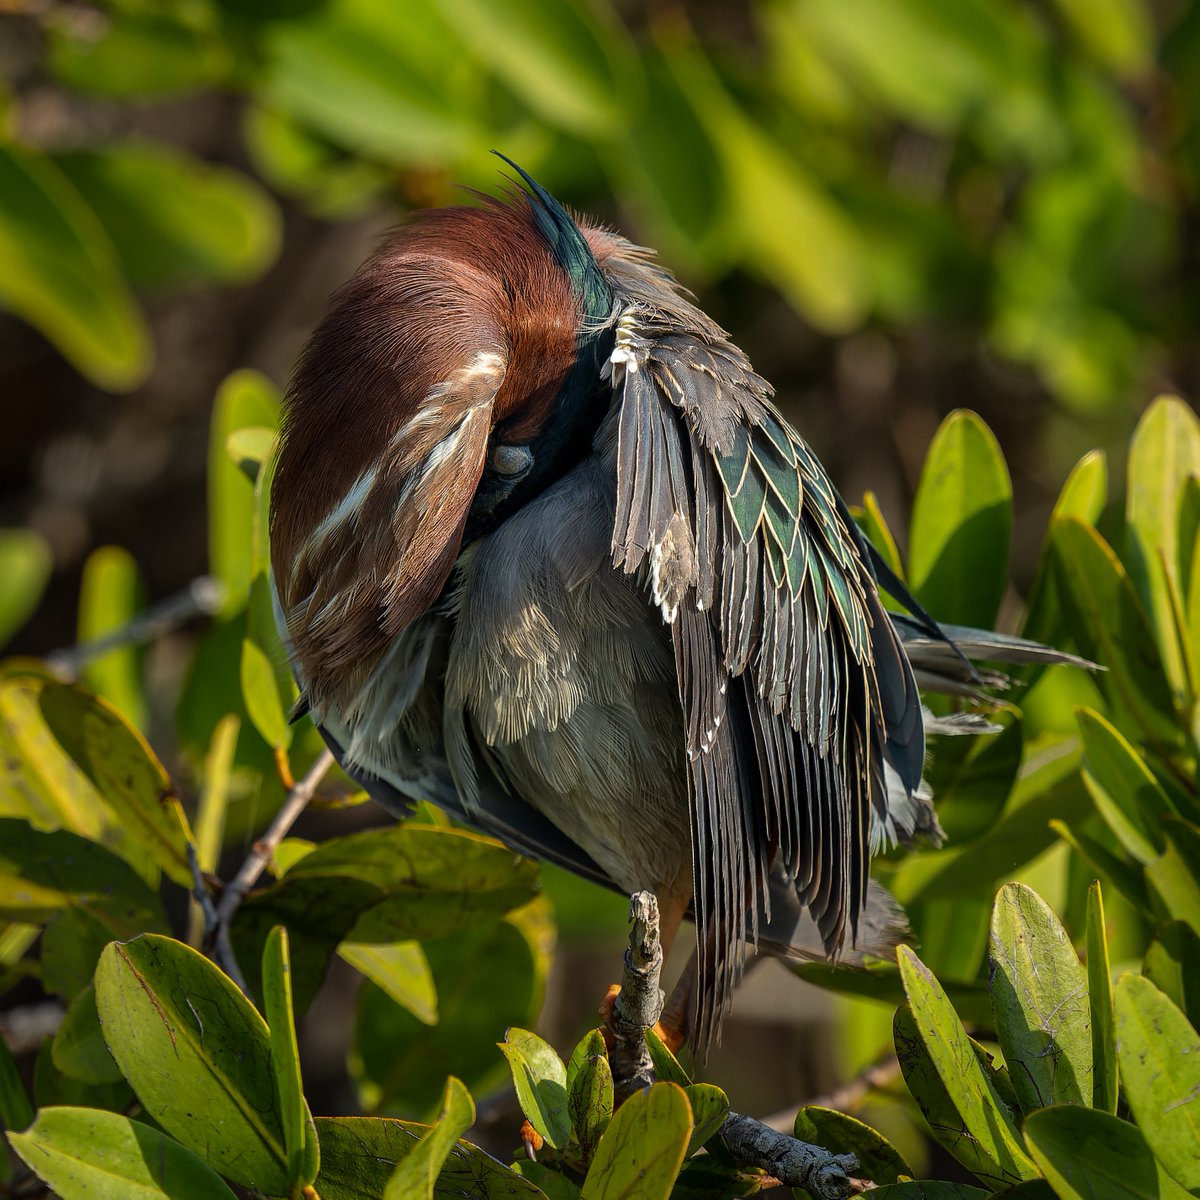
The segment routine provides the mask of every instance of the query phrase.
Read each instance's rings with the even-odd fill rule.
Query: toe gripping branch
[[[611,1039],[609,1053],[615,1092],[619,1100],[657,1082],[645,1037],[646,1031],[655,1025],[663,1010],[664,996],[659,983],[663,963],[658,903],[652,892],[642,891],[630,897],[631,927],[621,989],[614,1001],[606,1026]],[[783,1183],[807,1191],[818,1200],[842,1200],[856,1190],[852,1175],[860,1165],[852,1154],[837,1154],[778,1132],[751,1117],[731,1111],[722,1126],[721,1136],[732,1155],[743,1166],[763,1169]]]

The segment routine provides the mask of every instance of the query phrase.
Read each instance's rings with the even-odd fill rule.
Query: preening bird
[[[771,403],[772,388],[648,251],[569,212],[513,163],[523,183],[503,196],[421,214],[393,234],[337,294],[304,350],[288,392],[272,497],[272,566],[280,622],[305,704],[343,767],[394,813],[423,798],[516,849],[627,893],[650,888],[660,901],[665,950],[685,916],[696,924],[690,1027],[701,1054],[715,1037],[752,945],[777,955],[842,957],[892,946],[904,926],[897,906],[869,877],[871,854],[914,837],[941,838],[923,773],[927,726],[960,732],[985,724],[973,716],[936,720],[923,710],[917,684],[973,695],[986,683],[967,660],[1060,661],[1050,648],[979,631],[940,627],[918,607],[864,538],[812,449]],[[910,617],[884,610],[880,584],[908,605]]]

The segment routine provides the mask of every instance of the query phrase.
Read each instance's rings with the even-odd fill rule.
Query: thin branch
[[[230,978],[245,992],[247,988],[232,947],[230,929],[234,915],[271,860],[279,844],[308,805],[321,781],[334,762],[332,753],[327,748],[319,755],[306,775],[292,786],[282,806],[264,835],[256,840],[234,879],[224,889],[209,931],[214,958]]]
[[[894,1053],[889,1052],[866,1067],[853,1078],[832,1091],[777,1112],[763,1119],[763,1123],[773,1129],[785,1133],[793,1128],[796,1116],[802,1108],[815,1106],[853,1114],[872,1091],[883,1091],[899,1076],[899,1063]]]
[[[134,617],[124,625],[103,636],[52,652],[45,658],[53,674],[64,680],[75,680],[89,663],[115,649],[152,642],[196,618],[215,614],[223,603],[224,585],[214,576],[201,576],[194,580],[184,589]]]
[[[644,1033],[657,1022],[662,1011],[664,998],[660,983],[663,957],[660,940],[660,920],[657,900],[652,892],[642,891],[630,897],[630,918],[632,926],[624,959],[625,964],[621,990],[614,1000],[608,1024],[613,1040],[609,1055],[616,1097],[623,1098],[653,1083],[655,1076]]]

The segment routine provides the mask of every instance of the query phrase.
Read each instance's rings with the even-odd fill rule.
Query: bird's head
[[[387,238],[373,257],[336,293],[301,357],[287,395],[271,505],[272,570],[293,659],[316,711],[331,702],[346,707],[394,637],[438,599],[465,538],[484,532],[550,483],[586,452],[603,411],[598,372],[611,337],[613,299],[585,234],[559,204],[517,167],[529,190],[500,200],[424,213]]]

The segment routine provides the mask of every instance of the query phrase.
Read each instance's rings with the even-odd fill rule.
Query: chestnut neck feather
[[[437,599],[456,558],[474,492],[484,467],[492,427],[502,423],[505,440],[523,440],[547,420],[576,360],[580,310],[569,280],[540,235],[527,199],[488,201],[484,207],[437,210],[398,230],[332,299],[327,315],[308,341],[288,391],[272,499],[272,564],[292,650],[315,708],[332,701],[345,710],[395,635]]]

